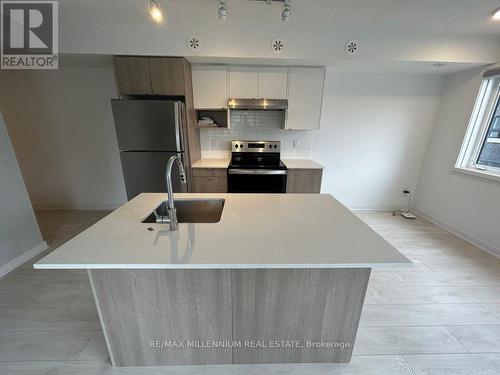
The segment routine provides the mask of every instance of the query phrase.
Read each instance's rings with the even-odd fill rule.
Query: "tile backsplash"
[[[280,111],[231,111],[231,125],[230,129],[220,128],[215,128],[201,129],[200,134],[202,158],[212,158],[229,157],[231,153],[230,149],[232,140],[258,140],[281,141],[281,157],[284,159],[306,159],[311,157],[311,153],[313,136],[313,131],[309,131],[303,130],[299,131],[287,130],[282,129],[284,112]]]

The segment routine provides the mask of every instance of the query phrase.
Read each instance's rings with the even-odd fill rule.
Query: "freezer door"
[[[114,99],[111,102],[117,137],[120,151],[162,151],[179,152],[184,151],[181,128],[183,109],[182,111],[183,103],[178,101],[152,100],[130,100]]]
[[[124,177],[127,195],[129,200],[143,192],[166,192],[166,184],[165,171],[167,163],[171,156],[176,155],[176,153],[162,152],[120,152],[120,155]],[[187,192],[187,186],[181,183],[177,163],[174,163],[172,171],[172,184],[174,192]],[[181,158],[183,161],[183,155],[179,154]]]

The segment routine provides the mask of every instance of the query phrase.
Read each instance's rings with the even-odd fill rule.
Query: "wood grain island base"
[[[321,269],[296,268],[292,269],[92,269],[88,271],[111,359],[115,366],[141,366],[199,364],[291,363],[338,363],[350,361],[371,268],[355,268]]]
[[[174,201],[221,199],[225,202],[220,220],[215,223],[179,223],[178,230],[172,231],[164,224],[142,222],[166,197],[161,193],[142,193],[35,263],[35,269],[83,269],[88,270],[111,361],[115,366],[151,366],[155,365],[338,362],[350,362],[371,268],[410,266],[411,262],[333,197],[325,194],[175,194]]]

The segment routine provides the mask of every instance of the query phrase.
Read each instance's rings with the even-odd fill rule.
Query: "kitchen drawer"
[[[196,193],[227,193],[227,169],[196,168],[192,168],[193,184],[193,191]]]
[[[227,174],[227,169],[223,168],[192,168],[192,175],[195,176],[214,176],[212,177],[219,176],[224,176],[224,178]]]

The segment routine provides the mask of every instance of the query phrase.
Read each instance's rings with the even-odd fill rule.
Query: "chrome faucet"
[[[185,171],[183,165],[179,156],[175,155],[169,159],[166,168],[166,177],[167,199],[167,214],[166,218],[163,216],[157,216],[156,219],[157,223],[161,223],[164,224],[168,223],[171,231],[175,231],[178,230],[178,221],[176,211],[174,204],[172,182],[171,175],[174,162],[177,162],[179,169],[181,182],[186,185],[186,180]]]

